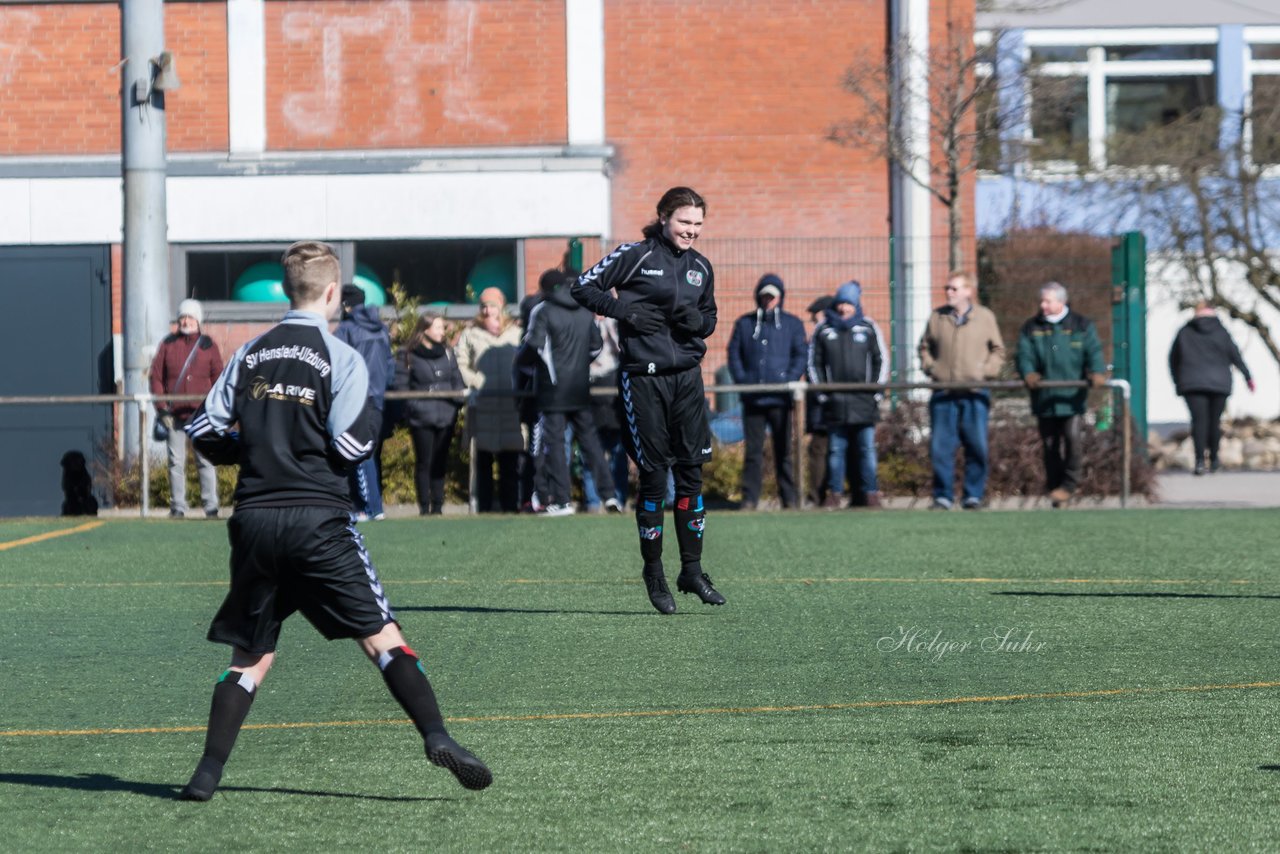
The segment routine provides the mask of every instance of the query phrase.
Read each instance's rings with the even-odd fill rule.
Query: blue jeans
[[[930,401],[930,413],[932,429],[930,450],[933,469],[933,497],[950,502],[954,500],[955,457],[958,443],[964,446],[964,460],[963,498],[981,500],[984,495],[988,469],[988,421],[990,406],[989,394],[982,392],[935,392]]]
[[[606,455],[613,482],[613,491],[611,495],[605,495],[604,498],[614,497],[620,505],[625,506],[626,502],[629,472],[628,461],[622,442],[621,431],[602,429],[599,432],[602,448]],[[582,468],[582,474],[584,497],[588,507],[595,507],[601,504],[602,499],[589,466],[584,464]]]
[[[846,477],[846,463],[851,439],[855,440],[863,491],[868,493],[878,491],[877,474],[877,454],[875,442],[875,424],[864,425],[842,425],[829,427],[828,473],[829,489],[832,494],[843,495]]]

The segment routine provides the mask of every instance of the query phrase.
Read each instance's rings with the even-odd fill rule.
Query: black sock
[[[380,654],[377,662],[389,690],[410,717],[424,739],[431,733],[446,733],[445,726],[433,690],[416,654],[408,646],[400,646]]]
[[[641,498],[637,501],[635,514],[639,533],[641,557],[646,567],[661,563],[663,549],[662,545],[664,513],[662,501]]]
[[[681,560],[681,575],[698,575],[702,573],[700,561],[702,552],[705,512],[701,495],[677,498],[674,514]]]
[[[256,683],[248,674],[232,670],[226,670],[214,688],[203,756],[216,762],[221,766],[227,761],[256,693]]]

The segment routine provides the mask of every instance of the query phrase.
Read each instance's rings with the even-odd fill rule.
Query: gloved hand
[[[1252,393],[1256,392],[1256,381],[1252,379],[1249,379],[1246,384],[1250,392]]]
[[[659,330],[664,324],[664,319],[660,312],[649,306],[638,304],[634,304],[627,308],[624,317],[618,318],[636,334],[641,335],[649,335]]]
[[[1041,374],[1036,372],[1026,373],[1024,377],[1024,383],[1028,389],[1036,389],[1040,387],[1043,379]]]
[[[693,306],[689,304],[678,304],[672,313],[672,320],[676,328],[691,334],[696,334],[701,331],[703,324],[702,314]]]
[[[1090,375],[1090,385],[1095,388],[1103,388],[1108,380],[1107,373],[1094,373]]]

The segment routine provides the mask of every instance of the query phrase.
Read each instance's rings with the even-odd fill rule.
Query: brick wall
[[[266,3],[267,105],[267,145],[274,150],[290,150],[562,144],[567,140],[564,2],[560,0],[523,0],[435,2],[337,2],[333,0],[294,0]]]
[[[0,5],[0,85],[6,93],[6,104],[0,111],[0,155],[81,154],[108,154],[120,151],[121,28],[119,3]],[[226,31],[225,3],[165,3],[166,45],[176,56],[182,88],[167,97],[169,151],[225,151],[228,145]]]

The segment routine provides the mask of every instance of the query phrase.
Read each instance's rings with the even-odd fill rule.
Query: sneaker
[[[931,510],[948,511],[952,509],[953,503],[950,499],[939,497],[935,497],[932,502],[929,509]]]
[[[881,496],[878,491],[874,491],[865,493],[865,507],[878,509],[882,507]]]
[[[362,512],[355,514],[355,520],[357,523],[361,523],[369,521],[369,517],[367,513]]]
[[[964,510],[980,510],[982,507],[982,500],[974,497],[964,498],[962,506]]]
[[[1218,473],[1221,471],[1222,467],[1221,463],[1217,460],[1212,460],[1210,464],[1209,471],[1211,473]]]
[[[540,514],[550,517],[557,517],[574,515],[576,511],[572,504],[549,504],[544,506]]]
[[[179,800],[204,801],[210,800],[218,786],[223,768],[223,764],[210,757],[202,757],[191,779],[179,794]]]
[[[623,512],[623,507],[617,498],[609,498],[605,500],[604,505],[605,510],[609,513],[619,514]]]
[[[1204,465],[1196,465],[1192,473],[1196,476],[1203,476],[1206,471]]]
[[[463,787],[473,790],[481,790],[492,784],[492,774],[482,761],[454,741],[448,734],[441,732],[433,732],[426,737],[425,748],[429,761],[438,766],[448,769]]]
[[[170,519],[181,519],[185,518],[185,511],[176,509],[171,509],[168,514]]]
[[[725,597],[713,588],[711,578],[705,573],[686,573],[682,571],[677,580],[677,589],[684,594],[696,593],[704,604],[715,605],[722,605],[726,603]]]
[[[206,518],[215,519],[219,517],[219,511],[217,507],[212,509],[207,509],[204,514]]]
[[[674,599],[668,587],[661,563],[655,565],[646,565],[643,570],[643,577],[651,604],[655,609],[664,614],[673,614],[676,610]]]
[[[750,512],[758,510],[758,502],[744,500],[740,505],[738,509],[741,511]]]
[[[1048,496],[1050,500],[1051,504],[1054,508],[1059,508],[1065,505],[1071,499],[1071,493],[1063,488],[1059,487],[1049,492]]]
[[[370,517],[376,521],[381,521],[387,518],[385,512],[380,512]]]
[[[828,510],[833,510],[842,508],[845,502],[843,494],[835,493],[828,493],[822,504],[822,508]]]

